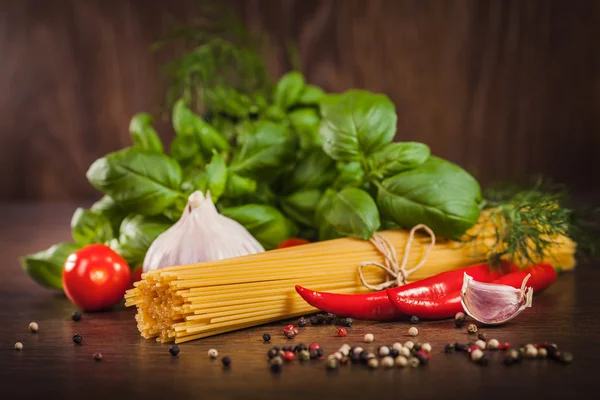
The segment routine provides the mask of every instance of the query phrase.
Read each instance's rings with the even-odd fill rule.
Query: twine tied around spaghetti
[[[423,224],[420,224],[413,227],[411,230],[405,247],[401,265],[399,265],[395,248],[387,239],[375,232],[369,240],[383,256],[384,260],[384,264],[373,261],[368,261],[361,263],[358,267],[358,271],[360,279],[363,285],[368,288],[376,291],[406,284],[407,277],[412,273],[419,269],[426,261],[430,251],[435,246],[435,234],[429,227]],[[415,232],[420,229],[425,230],[431,238],[431,242],[425,251],[422,258],[416,266],[407,270],[406,268],[410,254],[410,247],[414,239]],[[389,276],[389,280],[377,285],[371,285],[364,279],[362,269],[367,266],[375,266],[387,272]]]

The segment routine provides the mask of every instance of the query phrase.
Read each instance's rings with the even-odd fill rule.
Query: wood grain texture
[[[236,0],[237,6],[251,30],[267,34],[270,44],[265,53],[274,78],[291,68],[284,47],[289,40],[297,42],[304,73],[309,81],[336,93],[355,86],[388,94],[399,109],[397,140],[418,140],[430,145],[434,153],[461,164],[484,183],[542,173],[579,191],[598,190],[600,185],[593,175],[599,170],[594,155],[600,147],[600,23],[600,3],[592,0],[471,1],[357,0]],[[169,16],[182,20],[194,17],[196,10],[193,0],[147,1],[7,0],[0,3],[0,139],[0,199],[32,199],[59,200],[96,196],[84,177],[87,167],[98,157],[129,144],[127,128],[130,117],[137,111],[157,112],[163,104],[164,86],[159,69],[171,53],[152,54],[147,47],[169,29]],[[160,121],[159,130],[166,142],[173,136],[167,121]]]
[[[305,399],[311,395],[321,397],[395,399],[399,397],[429,399],[562,398],[593,399],[597,388],[596,367],[600,352],[597,342],[597,333],[600,328],[600,298],[596,295],[600,278],[600,265],[579,265],[574,272],[562,274],[554,285],[534,299],[534,306],[506,325],[494,328],[479,328],[488,335],[515,345],[543,341],[556,342],[563,350],[573,352],[575,359],[568,367],[549,360],[528,360],[510,369],[501,363],[502,352],[493,352],[488,367],[480,367],[468,361],[465,354],[444,354],[443,347],[448,342],[466,342],[473,338],[463,329],[456,329],[452,320],[418,323],[419,335],[415,340],[433,344],[432,359],[426,367],[416,369],[368,370],[362,365],[348,365],[333,373],[327,372],[322,361],[286,364],[281,374],[273,376],[266,362],[266,352],[271,346],[262,342],[263,331],[272,333],[271,345],[319,342],[329,355],[345,342],[374,351],[378,345],[409,341],[407,322],[371,323],[356,321],[345,340],[335,336],[334,326],[306,326],[294,340],[283,339],[282,328],[287,321],[217,336],[183,344],[178,358],[169,356],[168,346],[139,337],[132,309],[99,313],[86,313],[79,324],[69,320],[74,307],[62,296],[38,287],[19,268],[17,257],[69,238],[68,219],[78,204],[41,205],[0,205],[0,249],[4,262],[0,273],[0,394],[7,399],[59,398],[64,399],[129,398],[284,399]],[[233,361],[230,370],[223,370],[219,361],[208,360],[207,350],[215,347],[222,356],[229,355]],[[83,345],[75,346],[70,338],[76,333],[83,335]],[[40,328],[37,334],[28,332],[28,323],[36,321]],[[375,341],[370,344],[362,343],[365,333],[374,333]],[[91,356],[98,351],[104,355],[103,361],[95,362]],[[14,351],[13,346],[18,340],[24,344],[23,352]]]

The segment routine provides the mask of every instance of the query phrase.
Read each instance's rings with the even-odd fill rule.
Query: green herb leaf
[[[91,211],[97,214],[101,214],[109,220],[112,227],[113,233],[113,237],[117,237],[119,233],[119,229],[122,221],[129,213],[121,207],[109,196],[105,195],[91,206]]]
[[[87,171],[87,178],[94,187],[108,195],[118,204],[127,210],[148,215],[155,215],[160,213],[173,203],[180,194],[179,189],[182,179],[182,170],[175,160],[162,154],[145,152],[132,148],[127,148],[120,151],[112,153],[95,161]]]
[[[257,183],[255,180],[237,175],[237,174],[230,173],[228,176],[225,192],[226,197],[231,198],[236,198],[254,193],[257,188]]]
[[[81,248],[78,244],[64,242],[52,246],[48,249],[37,253],[26,256],[20,259],[21,264],[26,273],[36,282],[42,286],[58,290],[62,290],[62,276],[65,262],[70,254]]]
[[[333,160],[319,148],[315,148],[306,154],[306,156],[300,159],[293,169],[289,178],[286,178],[286,185],[293,190],[302,189],[322,188],[330,184],[333,180],[336,174],[335,168]]]
[[[267,205],[255,204],[248,204],[241,206],[222,209],[221,214],[226,216],[235,220],[245,227],[261,244],[266,249],[273,249],[280,243],[287,238],[295,236],[298,231],[296,226],[279,211],[275,208]]]
[[[345,163],[338,162],[337,167],[339,172],[333,184],[334,189],[342,189],[346,187],[358,187],[362,185],[364,181],[365,176],[365,172],[360,162],[356,161]]]
[[[218,152],[225,152],[229,150],[229,143],[216,129],[206,122],[199,116],[195,114],[188,108],[183,100],[179,100],[175,104],[172,117],[173,127],[177,135],[181,135],[185,136],[190,135],[196,138],[198,142],[200,151],[206,159],[211,157],[214,150]]]
[[[430,157],[430,150],[428,146],[424,144],[415,142],[399,142],[387,144],[369,156],[368,160],[371,170],[371,175],[379,179],[382,179],[416,167],[424,163]]]
[[[208,109],[213,111],[222,113],[229,116],[237,118],[246,118],[252,108],[252,102],[248,96],[239,92],[232,88],[219,85],[219,86],[208,88],[204,88],[204,98]]]
[[[200,146],[199,142],[193,134],[186,133],[175,136],[172,141],[170,147],[170,155],[182,166],[195,166],[200,167],[204,165],[205,161],[204,157],[200,151]]]
[[[479,206],[481,199],[481,192],[478,182],[469,174],[457,165],[445,160],[433,156],[417,168],[400,173],[383,181],[379,188],[377,201],[382,215],[394,221],[402,228],[409,229],[421,223],[426,225],[433,230],[435,234],[450,239],[459,239],[472,226],[477,222],[480,213]]]
[[[315,227],[315,211],[321,197],[322,193],[320,189],[305,189],[294,193],[281,199],[280,205],[283,212],[295,221],[303,225],[310,227]]]
[[[368,240],[380,226],[379,212],[376,204],[372,197],[366,192],[357,188],[346,188],[339,192],[332,200],[329,209],[325,214],[325,218],[335,229],[341,235],[346,236],[350,236]]]
[[[298,136],[299,140],[300,148],[304,150],[322,146],[322,139],[319,133],[320,118],[316,110],[309,108],[301,108],[293,111],[288,114],[292,127]]]
[[[118,242],[113,241],[110,246],[127,261],[132,269],[143,264],[144,257],[148,249],[154,240],[163,232],[173,225],[170,221],[163,217],[152,217],[136,214],[132,214],[125,219],[121,225],[119,238]]]
[[[129,128],[135,147],[145,151],[162,153],[164,152],[163,145],[157,133],[152,126],[153,122],[153,116],[147,113],[137,113],[131,120]]]
[[[264,114],[265,119],[275,122],[280,122],[282,121],[286,118],[286,114],[284,110],[280,107],[276,105],[270,105],[265,111],[265,116]]]
[[[199,190],[203,193],[205,193],[208,187],[208,178],[206,170],[199,168],[193,167],[189,167],[183,170],[183,181],[181,186],[181,190],[188,196],[195,191]]]
[[[227,181],[227,177],[228,173],[224,158],[220,154],[215,152],[210,163],[206,167],[206,173],[208,180],[208,190],[210,191],[210,195],[213,202],[217,202],[220,197],[224,193]]]
[[[304,89],[304,90],[298,100],[298,104],[306,106],[318,106],[321,99],[325,96],[325,92],[319,87],[311,84],[307,84]]]
[[[293,71],[286,74],[280,79],[275,88],[274,97],[274,101],[276,105],[285,110],[295,105],[299,100],[305,88],[305,80],[301,73],[297,71]]]
[[[281,167],[289,158],[293,157],[295,150],[295,142],[288,129],[281,125],[266,121],[262,121],[257,124],[256,130],[247,137],[240,151],[233,159],[230,165],[230,170],[241,175],[246,175],[255,176],[259,174],[267,172],[271,174],[273,168]]]
[[[72,217],[71,224],[72,236],[76,243],[81,246],[85,246],[92,243],[105,243],[109,241],[113,238],[113,229],[109,220],[104,216],[98,213],[80,208],[78,208]]]
[[[315,211],[315,222],[317,226],[319,240],[329,240],[341,237],[341,235],[337,232],[332,224],[327,220],[326,216],[329,212],[333,201],[337,196],[337,192],[332,189],[328,189],[323,193]]]
[[[342,161],[360,161],[361,156],[367,155],[384,145],[390,143],[395,135],[397,118],[394,105],[387,96],[360,90],[350,90],[342,95],[341,100],[334,105],[323,105],[321,111],[323,118],[320,128],[320,134],[323,138],[323,150],[333,158]]]

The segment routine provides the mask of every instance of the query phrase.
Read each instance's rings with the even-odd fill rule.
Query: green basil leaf
[[[331,204],[328,210],[325,214],[325,218],[335,229],[340,234],[344,236],[350,236],[368,240],[380,226],[379,212],[376,204],[372,197],[366,192],[357,188],[346,188],[341,191],[332,199]]]
[[[266,250],[275,248],[284,240],[297,234],[297,227],[278,210],[272,206],[257,204],[248,204],[240,206],[222,209],[221,214],[235,220],[245,227],[261,244]]]
[[[339,172],[333,184],[333,188],[340,189],[347,187],[359,187],[363,184],[365,175],[365,171],[360,162],[354,161],[355,162],[342,163],[338,163],[337,167]]]
[[[193,134],[181,134],[174,137],[170,146],[170,155],[182,166],[204,166],[205,160],[200,150],[200,146],[199,142]]]
[[[42,286],[58,290],[62,290],[62,276],[65,262],[70,254],[80,249],[80,246],[76,244],[63,242],[52,246],[48,249],[40,252],[22,257],[20,260],[22,267],[29,276],[36,282]]]
[[[147,113],[139,113],[134,115],[130,122],[129,130],[136,148],[152,152],[164,153],[163,145],[157,133],[152,126],[153,122],[153,116]]]
[[[94,187],[108,195],[118,204],[127,210],[150,215],[155,215],[160,213],[173,203],[180,194],[179,189],[182,179],[182,170],[176,161],[162,154],[139,151],[134,148],[127,148],[120,151],[112,153],[95,161],[87,171],[87,178]]]
[[[274,206],[277,202],[277,195],[273,191],[268,183],[262,180],[258,180],[257,183],[256,191],[247,196],[245,203],[256,203],[261,204],[270,205]]]
[[[315,227],[315,212],[322,194],[321,189],[307,189],[298,191],[288,196],[282,198],[280,203],[281,209],[284,213],[295,221],[305,226],[311,227]]]
[[[320,118],[316,110],[309,108],[301,108],[291,112],[288,114],[292,127],[298,136],[300,148],[304,150],[322,146],[322,139],[319,133]]]
[[[284,110],[280,107],[276,105],[271,105],[265,110],[265,114],[264,117],[268,120],[270,120],[274,122],[278,122],[282,121],[286,118],[286,114]]]
[[[327,221],[326,216],[329,212],[333,201],[337,196],[337,192],[332,189],[327,189],[321,197],[316,207],[314,220],[318,230],[318,237],[320,241],[335,239],[341,237],[341,236],[335,229],[332,224]]]
[[[235,198],[251,194],[256,192],[257,188],[257,183],[255,180],[237,175],[237,174],[230,173],[228,176],[225,192],[225,195],[229,198]]]
[[[203,193],[205,193],[208,187],[208,178],[206,170],[200,168],[194,167],[186,167],[183,172],[183,179],[181,189],[184,193],[184,194],[188,196],[195,191],[199,190]]]
[[[299,99],[298,100],[298,104],[308,106],[319,105],[320,100],[325,96],[325,92],[319,87],[311,84],[307,84],[304,89]]]
[[[399,173],[383,181],[379,188],[377,201],[382,214],[395,222],[402,228],[409,229],[418,224],[425,224],[433,230],[435,234],[450,239],[459,239],[472,226],[477,222],[480,213],[478,205],[481,199],[480,187],[477,181],[468,173],[457,165],[445,160],[431,156],[426,162],[414,169]]]
[[[303,189],[322,188],[331,184],[336,175],[335,166],[335,162],[319,148],[315,148],[305,155],[307,156],[300,159],[291,172],[291,176],[286,176],[286,186],[292,190]]]
[[[295,105],[299,100],[305,88],[305,80],[301,73],[297,71],[293,71],[286,74],[280,79],[275,88],[274,95],[274,101],[276,105],[285,110]]]
[[[110,246],[121,255],[129,264],[132,269],[143,264],[143,260],[148,249],[154,240],[162,233],[172,226],[172,222],[163,217],[152,217],[136,214],[132,214],[125,219],[121,225],[119,238],[118,242],[113,241]]]
[[[428,146],[424,144],[415,142],[399,142],[387,144],[369,156],[368,160],[371,170],[371,175],[380,179],[414,168],[424,163],[430,157],[430,150]]]
[[[319,131],[323,139],[323,150],[333,158],[342,161],[359,161],[363,155],[367,155],[382,146],[391,142],[395,134],[397,118],[394,105],[387,96],[360,90],[350,90],[343,94],[340,101],[336,105],[322,107],[323,118]]]
[[[78,245],[83,246],[93,243],[105,243],[113,238],[113,229],[109,220],[101,214],[81,208],[78,208],[73,215],[71,221],[71,227],[73,239]]]
[[[95,213],[100,214],[107,218],[109,220],[112,227],[113,237],[118,236],[120,226],[122,221],[129,213],[121,207],[109,196],[106,195],[92,205],[90,209]]]
[[[219,86],[203,89],[204,100],[208,109],[213,111],[222,113],[235,118],[246,118],[253,107],[251,99],[246,95],[239,92],[233,88],[219,85]]]
[[[227,177],[228,173],[226,164],[224,158],[220,154],[215,152],[210,163],[206,167],[206,173],[208,180],[208,190],[210,191],[210,195],[213,202],[217,202],[220,197],[224,193],[227,181]]]
[[[229,144],[225,138],[212,126],[205,121],[199,116],[195,114],[188,108],[183,100],[178,100],[173,108],[173,113],[172,117],[173,127],[177,135],[192,136],[198,141],[199,149],[206,159],[210,158],[214,150],[221,153],[229,150]]]
[[[255,132],[249,134],[242,146],[241,150],[233,159],[230,165],[230,170],[241,175],[249,175],[254,176],[261,173],[267,172],[272,174],[272,169],[281,167],[286,161],[294,156],[296,147],[294,139],[289,130],[281,125],[266,121],[262,121],[257,124]]]

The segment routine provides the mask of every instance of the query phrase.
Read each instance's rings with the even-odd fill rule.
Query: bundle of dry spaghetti
[[[298,284],[317,290],[345,293],[356,293],[368,291],[358,275],[357,266],[366,261],[385,262],[385,258],[372,242],[349,238],[341,238],[213,262],[165,268],[145,274],[126,295],[126,306],[137,306],[136,320],[142,336],[146,338],[156,337],[158,341],[179,343],[279,320],[307,314],[316,311],[299,297],[293,287]],[[430,248],[431,237],[417,233],[412,240],[408,230],[383,231],[378,233],[401,257],[405,255],[408,268],[424,261],[419,269],[409,276],[410,282],[443,272],[486,260],[486,238],[493,242],[494,227],[475,226],[483,240],[469,244],[451,241],[438,241]],[[567,237],[556,237],[542,260],[565,269],[573,269],[576,244]],[[363,280],[373,283],[384,282],[390,277],[380,268],[362,268]],[[481,236],[482,228],[486,234]]]

